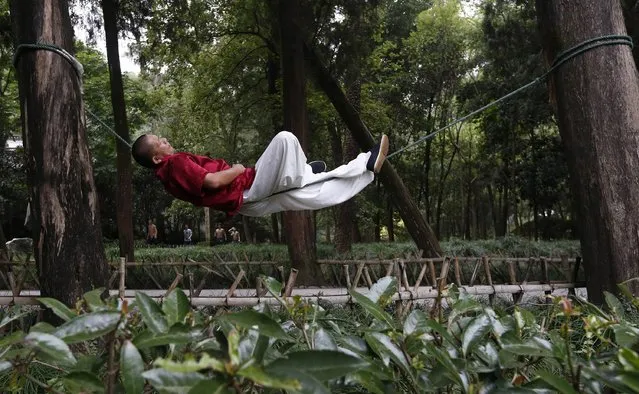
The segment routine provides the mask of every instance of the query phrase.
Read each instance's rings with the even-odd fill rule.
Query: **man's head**
[[[132,146],[132,154],[137,163],[147,168],[155,168],[161,161],[163,157],[174,154],[175,150],[167,140],[152,134],[145,134],[136,139]]]

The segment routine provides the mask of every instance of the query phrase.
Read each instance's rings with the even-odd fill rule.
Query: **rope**
[[[95,114],[87,108],[84,110],[88,113],[115,136],[118,140],[127,146],[131,149],[132,148],[132,144],[119,135],[114,129],[109,126]]]
[[[626,45],[633,48],[633,42],[631,37],[624,35],[607,35],[587,40],[568,49],[560,53],[555,59],[549,69],[540,76],[527,84],[467,114],[454,120],[450,123],[392,153],[387,156],[388,159],[402,152],[407,150],[420,143],[432,138],[443,131],[476,115],[518,94],[543,81],[566,62],[581,54],[597,47],[615,45]]]
[[[84,70],[82,64],[72,55],[67,51],[55,45],[43,43],[37,43],[35,44],[19,44],[16,49],[13,59],[13,64],[16,69],[20,58],[20,56],[27,50],[47,50],[55,53],[59,55],[72,65],[80,84],[81,89],[82,91],[82,78]],[[133,148],[131,144],[103,121],[96,115],[87,108],[84,109],[87,112],[116,137],[119,141],[123,143],[130,149]]]
[[[604,46],[617,45],[626,45],[633,48],[633,42],[631,37],[626,35],[605,35],[587,40],[572,47],[558,55],[549,69],[540,76],[527,84],[465,115],[454,120],[450,123],[390,154],[386,157],[389,159],[431,138],[453,126],[465,121],[474,116],[534,86],[543,81],[551,74],[568,61],[581,54],[596,48]],[[58,54],[70,63],[74,68],[81,85],[82,81],[83,67],[79,61],[65,50],[52,44],[37,43],[35,44],[21,44],[17,46],[13,61],[16,68],[20,55],[26,50],[48,50]],[[130,148],[133,146],[87,108],[86,111],[123,143]]]
[[[16,69],[20,57],[24,51],[29,50],[47,50],[55,53],[61,56],[71,64],[74,68],[79,80],[81,81],[84,70],[82,64],[72,55],[64,49],[59,47],[55,45],[43,43],[38,43],[34,44],[19,44],[16,49],[13,59],[13,64]]]

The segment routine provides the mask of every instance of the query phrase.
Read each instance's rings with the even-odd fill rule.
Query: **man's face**
[[[152,157],[154,163],[159,164],[163,157],[174,154],[175,150],[167,140],[166,138],[161,138],[155,135],[151,134],[147,136],[147,142],[151,145]]]

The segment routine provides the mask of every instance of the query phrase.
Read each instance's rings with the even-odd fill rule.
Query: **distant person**
[[[157,243],[157,228],[156,226],[150,218],[148,222],[147,233],[147,237],[146,241],[148,245],[153,245]]]
[[[184,234],[184,245],[192,245],[192,231],[186,223],[184,226],[183,236]]]
[[[229,231],[231,236],[231,239],[233,243],[240,243],[241,241],[239,230],[238,232],[235,228],[236,227],[232,227]]]
[[[226,232],[223,228],[221,224],[218,224],[216,229],[214,233],[215,241],[216,244],[223,244],[227,242],[227,239]]]

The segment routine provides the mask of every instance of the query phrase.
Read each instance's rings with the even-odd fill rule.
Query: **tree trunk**
[[[85,132],[85,120],[81,89],[81,81],[71,64],[58,54],[44,50],[24,51],[18,60],[18,70],[23,136],[32,207],[34,250],[43,296],[55,298],[72,307],[85,291],[106,285],[109,272],[104,253],[96,191]],[[71,52],[73,48],[73,35],[67,0],[16,0],[11,2],[11,14],[18,43],[46,43],[56,45]]]
[[[335,236],[335,248],[338,253],[345,253],[350,252],[357,233],[357,215],[356,215],[358,208],[354,197],[337,206],[338,214],[338,219]],[[360,96],[361,82],[359,78],[359,65],[352,65],[353,70],[348,74],[346,83],[348,87],[347,94],[351,103],[356,111],[360,112]],[[355,157],[359,152],[357,144],[353,137],[350,133],[346,133],[344,140],[343,156],[340,163],[344,163]]]
[[[408,190],[392,165],[387,160],[378,176],[390,194],[410,234],[418,247],[427,256],[442,256],[443,252],[435,235],[412,198]],[[362,150],[370,150],[375,143],[370,132],[364,124],[358,114],[349,102],[340,87],[321,63],[316,54],[305,44],[304,49],[308,66],[313,72],[318,84],[330,100],[355,138]]]
[[[251,222],[249,217],[244,215],[241,215],[244,234],[243,239],[245,243],[249,243],[254,244],[256,240],[254,239],[256,238],[254,232],[252,231]]]
[[[215,236],[214,238],[215,225],[212,216],[212,209],[206,206],[204,209],[205,217],[204,215],[205,235],[205,239],[206,243],[210,246],[215,246]]]
[[[394,222],[393,213],[394,212],[391,198],[387,198],[387,221],[388,237],[388,241],[391,242],[395,242]]]
[[[277,213],[273,213],[270,215],[271,227],[271,239],[272,243],[277,244],[281,243],[280,242],[279,230],[278,219]]]
[[[117,17],[119,0],[101,0],[103,13],[107,55],[110,78],[111,100],[115,124],[115,130],[119,136],[129,142],[129,134],[122,76],[121,72],[118,39]],[[132,193],[132,168],[130,148],[116,137],[117,188],[116,193],[116,203],[117,211],[116,215],[119,243],[120,257],[125,257],[130,261],[134,261],[134,247]]]
[[[281,0],[279,6],[282,72],[283,78],[282,88],[283,92],[284,126],[297,136],[304,150],[308,148],[308,130],[305,97],[305,87],[306,81],[304,65],[303,40],[302,34],[297,27],[301,22],[301,8],[298,0]],[[299,270],[296,283],[300,285],[311,284],[319,284],[322,277],[317,261],[317,257],[314,227],[310,211],[292,211],[283,213],[283,225],[285,229],[288,248],[292,267]]]
[[[577,206],[581,245],[586,272],[588,296],[595,303],[603,303],[603,291],[616,292],[617,286],[622,281],[639,276],[639,179],[636,175],[639,171],[639,82],[630,46],[608,45],[588,51],[567,62],[551,76],[550,95],[554,100],[559,120],[559,129],[566,152],[571,176],[572,192]],[[536,0],[537,12],[546,58],[553,59],[561,52],[588,39],[605,35],[626,35],[620,2],[591,0],[578,2]],[[632,291],[638,294],[639,282],[628,283]]]

